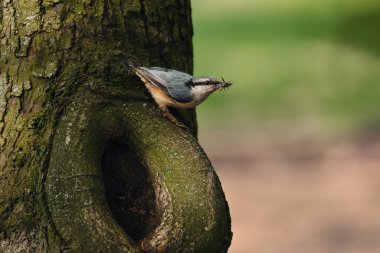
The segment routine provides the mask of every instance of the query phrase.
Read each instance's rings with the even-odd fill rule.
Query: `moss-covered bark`
[[[127,72],[122,62],[129,59],[148,65],[165,66],[192,72],[191,18],[189,1],[99,0],[66,1],[62,0],[5,0],[0,7],[1,50],[0,87],[0,252],[138,252],[142,251],[173,252],[225,252],[231,239],[228,209],[218,180],[207,158],[190,132],[177,128],[164,118],[137,78]],[[187,123],[194,134],[196,130],[194,111],[176,112]]]

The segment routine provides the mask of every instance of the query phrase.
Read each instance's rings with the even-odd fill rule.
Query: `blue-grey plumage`
[[[179,126],[179,122],[168,112],[167,106],[170,106],[180,108],[192,108],[198,105],[206,99],[212,92],[229,87],[231,83],[227,81],[219,81],[215,78],[209,76],[197,77],[193,77],[193,76],[183,72],[171,69],[156,67],[137,67],[129,65],[132,69],[142,80],[156,102],[169,118]]]
[[[188,103],[192,101],[190,82],[191,84],[193,77],[186,73],[171,69],[162,68],[156,67],[149,68],[143,67],[139,67],[138,70],[139,70],[148,77],[149,81],[156,85],[164,91],[171,97],[177,101],[181,103]]]
[[[220,81],[212,77],[207,76],[201,77],[195,77],[183,72],[171,69],[156,67],[132,67],[136,74],[142,79],[154,98],[159,105],[179,107],[180,108],[192,108],[204,101],[211,93],[219,89],[223,89],[228,87],[232,84],[230,82]],[[168,98],[162,98],[162,96],[168,96]]]

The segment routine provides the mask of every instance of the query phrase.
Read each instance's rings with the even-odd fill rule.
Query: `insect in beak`
[[[232,84],[230,81],[225,81],[225,80],[222,76],[221,78],[222,80],[220,90],[224,90],[230,87]]]

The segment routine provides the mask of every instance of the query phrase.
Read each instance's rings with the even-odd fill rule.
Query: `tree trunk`
[[[231,238],[229,212],[220,183],[209,161],[197,142],[195,114],[193,110],[175,111],[176,115],[190,127],[191,131],[178,128],[164,117],[138,78],[126,70],[124,62],[131,60],[147,66],[163,66],[192,72],[192,33],[190,0],[157,1],[129,0],[3,0],[1,7],[0,123],[0,252],[227,252]]]

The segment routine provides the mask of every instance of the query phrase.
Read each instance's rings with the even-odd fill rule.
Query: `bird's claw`
[[[184,124],[182,122],[176,121],[178,122],[173,122],[178,126],[182,128],[187,129],[189,128]]]
[[[164,116],[167,118],[172,122],[178,126],[182,128],[185,128],[186,130],[187,126],[186,125],[176,119],[171,113],[167,112],[166,113],[165,111]]]
[[[164,116],[170,120],[172,122],[178,126],[182,128],[183,128],[187,129],[188,127],[186,125],[179,121],[172,115],[168,109],[169,108],[164,107],[160,107],[163,112],[164,112]]]

